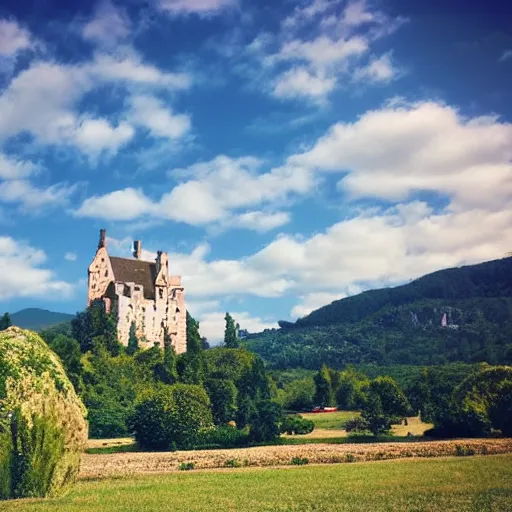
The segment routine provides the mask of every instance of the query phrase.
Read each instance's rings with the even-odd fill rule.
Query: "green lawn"
[[[509,512],[512,508],[512,455],[500,455],[377,462],[318,466],[305,466],[287,469],[238,469],[226,471],[194,471],[161,475],[153,475],[80,482],[68,496],[53,500],[30,500],[0,503],[0,509],[6,512],[19,511],[36,512],[139,512],[272,511],[356,511],[364,512],[397,511]]]
[[[322,429],[344,429],[347,421],[355,417],[360,415],[360,413],[355,411],[336,411],[338,412],[324,413],[299,413],[305,418],[314,421],[315,424],[315,428]]]

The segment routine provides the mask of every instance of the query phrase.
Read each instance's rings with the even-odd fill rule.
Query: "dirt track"
[[[462,440],[399,443],[349,444],[317,444],[286,446],[272,446],[225,450],[213,450],[166,452],[153,453],[147,452],[139,452],[95,455],[89,454],[82,455],[80,478],[98,478],[127,475],[139,473],[157,473],[178,471],[181,462],[194,462],[194,469],[209,469],[227,467],[234,464],[245,466],[274,466],[289,465],[293,457],[307,458],[310,463],[334,463],[392,459],[414,457],[433,457],[457,455],[457,446],[468,454],[491,454],[512,453],[512,439],[472,439]]]

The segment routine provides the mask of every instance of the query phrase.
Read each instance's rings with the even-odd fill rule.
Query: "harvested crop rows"
[[[307,459],[309,463],[318,464],[367,461],[417,457],[435,457],[459,455],[497,454],[512,453],[512,439],[473,439],[469,440],[458,440],[400,443],[342,444],[337,445],[327,444],[284,446],[270,446],[236,449],[165,452],[140,452],[92,455],[83,453],[80,478],[102,478],[145,473],[162,473],[178,471],[181,463],[193,463],[194,469],[208,469],[243,466],[261,467],[291,465],[292,458]]]

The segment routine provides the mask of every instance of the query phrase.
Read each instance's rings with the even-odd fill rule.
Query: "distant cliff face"
[[[437,364],[450,361],[512,363],[512,257],[483,264],[436,272],[401,287],[370,291],[334,302],[315,311],[293,324],[286,323],[284,328],[251,335],[247,339],[248,348],[260,354],[273,366],[316,368],[324,362],[334,367],[341,367],[348,363],[403,364]]]

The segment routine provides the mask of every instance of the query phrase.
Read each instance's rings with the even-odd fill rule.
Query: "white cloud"
[[[126,188],[126,189],[115,191],[102,196],[94,196],[85,200],[81,206],[74,214],[80,217],[102,218],[106,220],[117,221],[122,221],[133,220],[147,214],[153,210],[153,204],[150,199],[146,197],[140,189]]]
[[[70,185],[59,183],[50,186],[46,188],[38,188],[26,180],[13,180],[0,183],[0,202],[19,204],[22,211],[26,213],[33,213],[42,209],[65,205],[77,188],[77,185]]]
[[[261,211],[248,211],[234,217],[226,222],[231,227],[239,227],[249,229],[260,232],[267,232],[290,222],[290,214],[287,212],[278,212],[272,213]]]
[[[237,0],[156,0],[157,5],[161,10],[173,15],[197,14],[203,16],[215,14],[223,10],[237,5]]]
[[[289,162],[298,165],[303,165],[322,170],[349,173],[339,183],[339,188],[354,197],[375,197],[398,201],[406,199],[419,190],[437,192],[451,197],[453,208],[486,207],[498,210],[512,198],[512,124],[503,122],[494,117],[465,118],[452,107],[432,102],[424,102],[411,105],[393,104],[380,110],[367,112],[354,123],[338,123],[306,153],[292,157]]]
[[[36,173],[39,169],[39,167],[31,161],[21,160],[13,156],[8,156],[0,152],[0,179],[4,179],[4,180],[25,178]]]
[[[148,216],[196,225],[222,222],[260,231],[283,225],[289,219],[286,213],[267,213],[244,209],[263,204],[272,205],[287,201],[296,195],[304,195],[314,188],[315,182],[311,173],[306,169],[296,166],[286,166],[274,168],[264,174],[257,171],[262,162],[250,157],[234,159],[224,156],[219,156],[213,160],[194,165],[187,169],[178,169],[171,175],[192,178],[175,186],[170,192],[163,194],[159,201],[151,201],[141,190],[127,189],[116,191],[103,196],[93,197],[86,200],[76,213],[80,216],[113,220],[134,220],[140,217]]]
[[[33,47],[33,42],[29,31],[22,27],[14,20],[0,19],[0,55],[6,57],[14,58],[21,51],[29,49]]]
[[[291,316],[295,318],[300,318],[325,305],[329,304],[335,300],[337,300],[346,297],[347,294],[330,292],[313,292],[300,297],[302,301],[301,303],[294,306],[291,312]]]
[[[366,66],[355,69],[353,77],[357,81],[366,81],[375,83],[380,82],[386,83],[397,77],[397,70],[394,66],[390,54],[385,54],[378,58],[373,58]]]
[[[73,292],[73,285],[56,279],[54,273],[48,269],[40,268],[46,260],[46,256],[43,251],[32,247],[26,243],[18,241],[10,237],[2,236],[0,240],[0,300],[6,300],[21,297],[34,297],[55,298],[68,297]]]
[[[133,128],[128,123],[121,123],[116,127],[111,126],[109,122],[104,119],[83,119],[76,127],[72,136],[75,145],[85,153],[93,155],[106,151],[117,152],[118,148],[131,140],[135,133]]]
[[[200,333],[207,338],[210,344],[217,345],[223,342],[225,325],[225,312],[210,312],[199,315],[198,319],[200,324]],[[265,329],[278,328],[277,322],[267,321],[258,317],[253,317],[249,312],[230,312],[236,323],[239,323],[241,329],[246,329],[250,332],[259,332]]]
[[[112,47],[128,37],[131,32],[131,22],[125,11],[115,6],[108,0],[98,4],[96,9],[94,18],[82,27],[82,36],[86,39],[105,46]]]
[[[331,77],[327,77],[321,74],[317,75],[313,74],[304,67],[296,67],[282,74],[277,80],[274,86],[273,95],[279,98],[295,98],[300,97],[313,98],[323,100],[327,94],[335,88],[336,84],[336,80]]]
[[[87,66],[88,72],[95,77],[107,82],[124,82],[141,85],[162,87],[167,90],[172,89],[180,90],[189,88],[192,83],[192,79],[190,75],[186,73],[172,73],[163,71],[156,67],[142,62],[139,56],[133,52],[129,52],[128,55],[117,56],[101,53],[96,55],[93,62]]]
[[[191,121],[189,116],[185,114],[174,114],[171,108],[164,105],[159,99],[149,96],[136,96],[131,99],[131,104],[132,108],[130,112],[129,117],[133,122],[147,128],[153,137],[161,137],[173,140],[182,138],[191,130]]]
[[[64,256],[64,259],[67,261],[73,262],[77,260],[77,256],[76,253],[72,252],[66,252]]]

